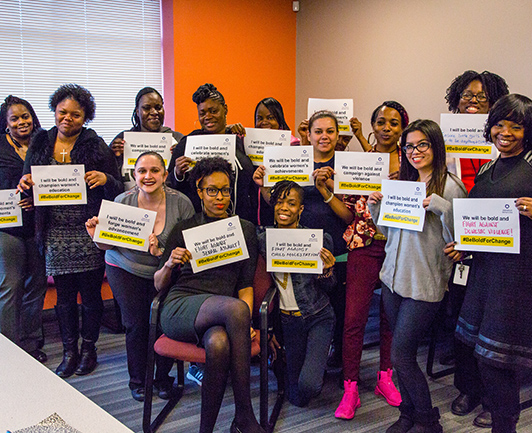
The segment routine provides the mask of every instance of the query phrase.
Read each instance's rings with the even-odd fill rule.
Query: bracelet
[[[328,204],[334,197],[334,193],[331,192],[331,194],[329,198],[325,200],[324,199],[324,203]]]

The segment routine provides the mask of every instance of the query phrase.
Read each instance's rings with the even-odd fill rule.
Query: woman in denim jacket
[[[324,373],[335,320],[334,313],[327,294],[335,285],[333,269],[335,259],[332,252],[332,238],[324,232],[323,247],[320,252],[320,256],[323,261],[323,275],[279,272],[271,273],[279,291],[280,297],[281,326],[286,354],[288,400],[296,406],[306,406],[311,398],[317,396],[321,391]],[[274,208],[275,226],[279,228],[301,228],[299,220],[303,207],[303,190],[297,183],[289,181],[280,181],[272,188],[270,203]],[[266,258],[266,231],[260,228],[258,236],[260,253]],[[278,345],[274,340],[274,345]]]

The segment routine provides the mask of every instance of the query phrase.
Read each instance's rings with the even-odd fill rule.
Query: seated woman
[[[393,333],[391,357],[397,373],[402,400],[399,407],[401,414],[399,420],[387,429],[386,433],[439,433],[443,431],[439,421],[439,409],[433,406],[427,381],[417,362],[417,353],[419,345],[435,318],[446,290],[453,263],[444,254],[443,249],[453,238],[453,199],[466,197],[466,190],[458,178],[447,171],[445,163],[445,143],[439,126],[431,120],[416,120],[402,132],[401,145],[404,155],[401,161],[399,180],[422,182],[426,184],[427,195],[422,204],[426,214],[422,232],[378,225],[379,230],[387,237],[385,248],[386,255],[380,274],[384,307]],[[378,221],[383,193],[375,192],[369,196],[368,203],[373,220]]]
[[[151,87],[145,87],[137,93],[135,100],[135,107],[131,119],[133,127],[128,131],[147,132],[172,133],[175,145],[184,136],[180,132],[174,131],[170,128],[164,125],[165,112],[163,99],[160,93],[155,89]],[[129,171],[123,171],[124,133],[125,131],[121,131],[113,140],[110,145],[116,157],[119,168],[122,173],[122,179],[127,189],[135,186],[135,181],[130,175]]]
[[[167,177],[167,173],[164,161],[160,154],[151,151],[140,154],[135,164],[134,174],[136,187],[118,196],[115,202],[158,212],[150,240],[149,253],[97,243],[98,248],[105,250],[106,274],[114,296],[120,307],[123,323],[126,330],[126,347],[130,389],[133,398],[138,401],[144,401],[144,386],[148,348],[150,306],[156,292],[153,280],[153,275],[157,269],[167,238],[173,228],[179,221],[190,218],[195,212],[189,199],[182,193],[165,187],[164,183]],[[160,398],[167,398],[171,396],[173,379],[168,376],[174,361],[157,356],[156,390]],[[95,216],[86,222],[86,228],[92,239],[99,218]]]
[[[206,362],[202,385],[202,401],[200,433],[212,432],[214,428],[223,397],[229,373],[235,397],[235,417],[230,432],[264,432],[257,422],[252,409],[250,394],[250,368],[251,340],[256,334],[250,326],[253,307],[253,284],[257,254],[257,240],[254,225],[244,219],[240,219],[249,255],[249,259],[194,273],[190,264],[191,254],[186,248],[182,232],[187,229],[229,217],[228,212],[235,176],[230,163],[221,158],[206,158],[197,162],[190,175],[190,179],[201,202],[203,210],[187,220],[177,224],[170,234],[158,270],[154,276],[156,290],[171,288],[161,310],[161,323],[164,333],[173,339],[197,343],[203,346],[206,352]]]
[[[170,186],[186,194],[191,200],[197,212],[200,212],[200,201],[194,187],[191,187],[188,181],[191,159],[184,156],[188,136],[212,134],[232,134],[231,130],[227,123],[227,116],[228,108],[223,96],[214,85],[206,83],[198,88],[192,97],[193,102],[197,104],[198,117],[201,129],[195,130],[181,139],[175,148],[169,166],[169,177],[168,182]],[[255,223],[257,219],[257,199],[256,189],[252,179],[254,168],[252,163],[245,153],[242,137],[236,136],[236,186],[231,198],[233,203],[231,211],[242,218]]]
[[[327,357],[335,321],[334,312],[327,294],[336,284],[333,272],[335,259],[332,253],[332,238],[324,232],[323,247],[320,253],[323,264],[323,275],[311,274],[274,272],[273,278],[279,290],[283,341],[286,353],[288,400],[296,406],[305,406],[311,398],[316,396],[321,392]],[[300,228],[299,222],[303,207],[303,188],[293,181],[280,181],[271,190],[271,204],[274,209],[275,226],[279,228]],[[258,236],[260,253],[266,258],[266,231],[262,230]]]

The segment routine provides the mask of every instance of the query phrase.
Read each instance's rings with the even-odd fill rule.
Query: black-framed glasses
[[[204,188],[197,188],[205,191],[207,195],[211,197],[215,197],[219,195],[218,194],[220,191],[223,197],[230,197],[231,195],[232,189],[229,187],[220,188],[212,187],[208,187]]]
[[[402,147],[403,152],[408,155],[413,153],[414,149],[421,153],[425,152],[431,147],[431,143],[427,141],[423,142],[422,142],[415,146],[411,144],[406,145]]]
[[[465,101],[471,101],[474,97],[479,102],[487,102],[488,100],[487,96],[485,93],[481,92],[477,94],[473,94],[473,93],[469,91],[465,91],[459,96]]]

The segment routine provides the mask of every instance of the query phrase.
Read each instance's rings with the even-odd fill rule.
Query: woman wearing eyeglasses
[[[497,100],[503,96],[509,94],[507,82],[501,77],[493,73],[486,71],[479,73],[469,69],[459,76],[455,78],[447,90],[445,98],[452,113],[471,114],[486,114]],[[479,167],[490,160],[478,160],[461,158],[460,165],[461,179],[469,192],[474,184],[474,179],[479,170]]]
[[[417,362],[417,351],[420,343],[435,317],[445,293],[453,262],[443,253],[444,246],[454,238],[452,204],[453,198],[464,198],[467,194],[461,181],[446,170],[444,140],[439,126],[431,120],[417,120],[409,125],[401,135],[401,147],[405,156],[401,160],[399,180],[425,182],[428,196],[422,202],[427,214],[422,232],[378,226],[387,239],[385,250],[386,256],[380,274],[384,307],[393,332],[392,349],[392,362],[396,370],[402,399],[399,407],[401,414],[399,420],[386,430],[387,433],[439,433],[443,431],[439,421],[439,408],[433,407],[427,381]],[[378,221],[383,193],[375,192],[370,195],[368,202],[373,220]]]
[[[250,326],[251,312],[253,308],[253,285],[257,255],[257,240],[254,225],[248,221],[240,219],[249,255],[249,259],[194,273],[190,264],[191,254],[186,248],[182,231],[229,217],[228,209],[235,180],[235,176],[230,163],[221,158],[206,158],[197,162],[190,174],[190,180],[202,204],[202,210],[191,218],[177,224],[170,234],[158,270],[154,276],[156,290],[170,288],[161,312],[161,325],[164,333],[173,339],[196,343],[206,349],[206,360],[201,393],[202,397],[200,433],[213,432],[229,373],[234,393],[235,405],[235,417],[230,432],[264,433],[263,429],[259,426],[253,413],[250,396],[250,365],[251,339],[255,337],[255,332]]]

